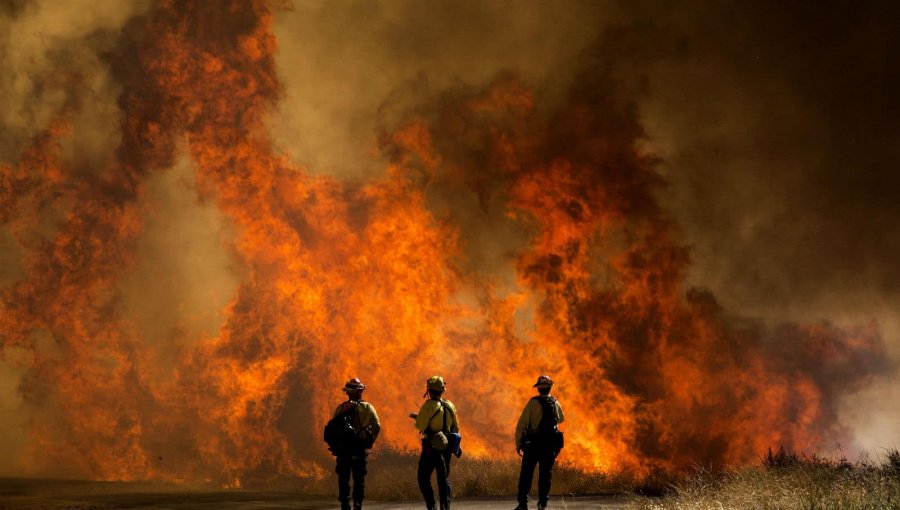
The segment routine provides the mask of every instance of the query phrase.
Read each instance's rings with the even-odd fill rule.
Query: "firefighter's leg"
[[[530,447],[524,450],[522,459],[518,487],[517,499],[520,508],[527,508],[528,500],[528,495],[531,489],[534,471],[536,465],[538,461],[538,456]]]
[[[352,461],[353,491],[354,510],[358,510],[361,509],[365,493],[365,477],[367,473],[367,463],[366,452],[363,451],[353,457]]]
[[[437,472],[437,482],[438,486],[441,510],[449,510],[452,497],[452,492],[449,478],[450,470],[450,459],[452,454],[449,452],[440,452],[436,454],[437,460],[436,470]]]
[[[350,488],[351,466],[351,458],[347,455],[338,455],[336,459],[336,467],[335,471],[338,476],[338,498],[340,502],[342,510],[350,510]]]
[[[552,470],[558,453],[552,450],[548,450],[541,453],[539,460],[538,502],[539,508],[547,507],[552,480]]]
[[[437,457],[428,445],[423,444],[423,448],[419,458],[417,478],[420,490],[427,508],[430,510],[435,510],[435,501],[434,492],[431,483],[431,475],[436,468],[436,464],[435,460]]]

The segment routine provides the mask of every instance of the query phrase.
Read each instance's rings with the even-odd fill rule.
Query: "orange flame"
[[[432,119],[412,119],[382,139],[390,164],[382,178],[358,185],[310,175],[274,152],[264,123],[278,96],[270,9],[264,1],[178,2],[161,1],[118,66],[124,84],[122,142],[115,159],[97,179],[67,170],[54,145],[68,133],[60,120],[35,139],[17,166],[0,166],[0,212],[7,228],[16,233],[25,255],[26,275],[2,291],[2,345],[31,353],[24,395],[41,409],[31,421],[36,448],[49,453],[46,465],[63,464],[100,479],[215,479],[231,485],[276,474],[322,476],[327,455],[319,435],[347,377],[362,376],[385,424],[381,448],[412,449],[418,440],[406,416],[426,377],[438,372],[448,378],[448,397],[457,402],[467,450],[471,456],[513,458],[513,426],[539,372],[552,373],[567,416],[565,458],[585,470],[676,470],[699,462],[748,463],[773,444],[805,449],[841,433],[834,406],[838,394],[858,388],[884,367],[881,341],[875,328],[846,332],[828,325],[787,326],[775,331],[728,319],[709,293],[682,287],[688,257],[652,194],[659,183],[653,159],[637,151],[640,130],[631,111],[602,96],[574,93],[552,116],[539,113],[532,92],[512,78],[502,78],[483,91],[446,98]],[[178,145],[184,144],[195,166],[199,187],[235,225],[238,234],[229,248],[247,270],[218,335],[186,346],[169,382],[147,376],[159,359],[118,314],[116,283],[130,266],[142,227],[143,186],[147,176],[171,166]],[[452,213],[433,212],[431,199],[438,193],[477,199],[484,222],[502,222],[525,240],[508,248],[512,283],[465,265],[471,235]],[[50,208],[63,216],[47,239],[35,233]],[[286,416],[303,416],[303,429],[293,428]]]

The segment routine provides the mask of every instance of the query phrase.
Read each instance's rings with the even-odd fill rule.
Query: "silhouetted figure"
[[[347,381],[343,389],[349,398],[337,407],[331,420],[326,427],[325,439],[336,458],[336,472],[338,476],[338,497],[342,510],[351,510],[351,493],[350,482],[352,474],[353,486],[352,497],[354,510],[361,510],[364,497],[367,456],[367,450],[371,448],[380,431],[380,422],[374,407],[369,403],[362,400],[362,394],[366,387],[357,377]]]
[[[516,428],[515,439],[517,452],[522,458],[517,497],[518,505],[514,510],[528,510],[528,495],[530,491],[535,467],[539,466],[538,497],[538,510],[547,509],[552,476],[552,469],[556,458],[563,446],[563,436],[556,426],[565,420],[560,404],[549,394],[554,382],[549,376],[541,375],[533,387],[538,389],[539,395],[529,400],[521,415]]]
[[[426,393],[429,397],[421,407],[418,413],[409,415],[416,419],[415,427],[423,434],[421,453],[418,466],[418,483],[428,510],[436,510],[434,492],[431,485],[431,474],[436,471],[437,483],[441,510],[449,510],[452,497],[451,486],[449,479],[451,458],[452,454],[461,455],[458,440],[459,429],[456,409],[452,402],[441,398],[446,387],[443,377],[433,376],[426,381]]]

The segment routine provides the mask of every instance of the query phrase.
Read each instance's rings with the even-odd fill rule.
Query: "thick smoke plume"
[[[398,86],[383,104],[370,141],[382,155],[382,169],[349,170],[342,146],[309,135],[302,144],[318,152],[302,161],[333,163],[343,179],[297,165],[278,148],[289,139],[272,133],[279,101],[286,95],[276,70],[278,41],[272,30],[273,6],[263,0],[215,2],[171,0],[123,11],[81,41],[82,55],[104,76],[99,85],[74,87],[55,102],[42,96],[43,86],[28,85],[21,117],[3,117],[3,130],[28,125],[3,146],[0,186],[4,257],[16,269],[3,272],[0,324],[7,380],[16,379],[19,410],[27,414],[25,446],[15,450],[19,472],[65,474],[107,479],[215,480],[237,486],[282,476],[322,476],[327,457],[319,433],[346,377],[363,376],[386,424],[382,448],[407,449],[417,445],[406,416],[410,398],[433,372],[445,374],[466,430],[467,451],[474,456],[510,456],[513,421],[537,373],[550,372],[560,381],[557,392],[567,407],[568,460],[587,470],[674,471],[701,463],[751,463],[771,445],[808,450],[854,437],[841,418],[842,398],[864,389],[891,368],[878,327],[752,320],[725,309],[709,291],[689,286],[691,254],[661,198],[669,165],[652,152],[641,108],[648,100],[648,73],[686,44],[675,33],[625,19],[606,26],[580,56],[567,52],[575,70],[543,87],[535,69],[495,74],[491,63],[468,83],[423,85],[420,79]],[[3,22],[18,27],[46,6],[27,2],[8,6]],[[105,101],[98,114],[89,98],[103,91],[115,98],[115,109]],[[84,83],[63,71],[60,83]]]

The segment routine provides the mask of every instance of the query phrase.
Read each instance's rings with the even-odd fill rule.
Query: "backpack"
[[[450,432],[447,426],[447,412],[453,412],[449,406],[446,406],[444,400],[441,398],[439,407],[431,417],[428,423],[443,409],[447,409],[443,414],[443,424],[441,430],[430,434],[429,440],[432,448],[438,451],[444,451],[448,450],[458,457],[463,453],[460,446],[461,440],[461,435],[457,432]]]
[[[529,446],[538,446],[548,448],[558,453],[564,446],[564,433],[558,430],[558,419],[556,413],[556,401],[554,397],[550,396],[546,397],[541,396],[537,396],[532,399],[538,401],[542,408],[542,416],[540,421],[536,430],[527,435],[524,443]]]
[[[357,428],[354,424],[354,418],[358,416],[357,405],[351,405],[341,413],[333,417],[326,425],[324,429],[324,440],[328,445],[330,452],[335,456],[341,453],[362,448],[363,446],[357,434]]]

